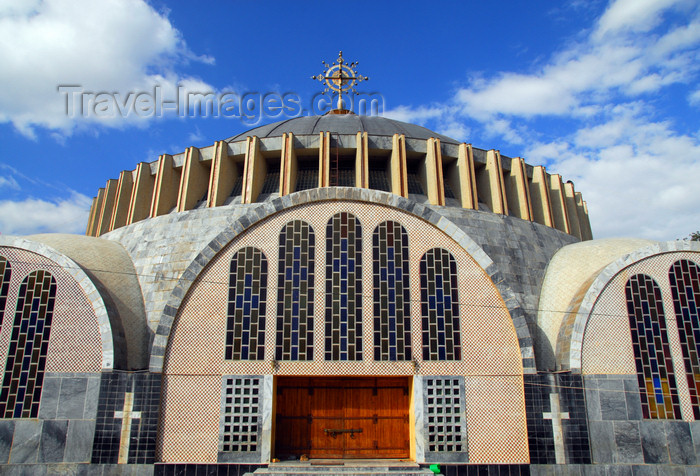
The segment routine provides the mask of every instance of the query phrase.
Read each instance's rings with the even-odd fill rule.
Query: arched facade
[[[404,430],[410,456],[421,462],[429,454],[473,462],[528,462],[522,355],[512,317],[491,277],[457,241],[421,218],[394,208],[364,202],[343,200],[299,205],[264,218],[239,233],[210,260],[188,288],[170,330],[165,360],[162,416],[159,439],[159,459],[163,461],[264,461],[286,444],[273,432],[286,416],[272,412],[273,401],[290,378],[321,379],[332,377],[356,378],[359,386],[369,376],[379,388],[383,380],[402,379],[412,396],[403,411],[412,418]],[[266,342],[264,359],[225,359],[227,303],[232,258],[253,247],[269,260],[269,275],[279,278],[270,282],[264,324]],[[421,280],[430,255],[432,297],[440,294],[439,308],[448,302],[461,331],[461,353],[451,352],[451,358],[424,358],[422,348],[424,327]],[[406,250],[409,290],[401,289],[404,278],[399,272],[401,300],[386,287],[385,301],[387,329],[385,334],[375,312],[375,269],[389,277],[389,261],[374,260],[374,237],[385,233],[389,221]],[[226,407],[226,390],[236,380],[257,390],[256,410],[259,424],[253,437],[249,425],[236,436],[219,419],[226,408],[235,419],[242,408]],[[388,328],[396,335],[395,303],[410,306],[408,359],[374,358],[373,345],[378,334],[380,350],[396,344]],[[444,403],[438,410],[431,394],[438,388],[455,394],[457,412],[448,404],[450,418],[461,419],[449,445],[437,441],[437,423],[427,424],[431,411],[443,413]],[[301,327],[309,328],[313,353],[292,353],[302,340]],[[302,297],[313,282],[318,283],[309,303]],[[499,410],[490,405],[488,396],[501,395]],[[500,441],[511,449],[506,456],[495,443]],[[305,321],[299,307],[304,308],[313,325]],[[449,276],[449,287],[441,284],[442,276]],[[484,428],[471,436],[466,428]],[[406,231],[407,240],[401,240],[401,228]]]

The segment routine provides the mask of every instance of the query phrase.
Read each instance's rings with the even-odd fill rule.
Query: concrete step
[[[356,463],[350,462],[342,464],[328,464],[301,462],[283,463],[272,463],[266,468],[261,468],[245,476],[262,476],[266,475],[277,476],[309,476],[330,475],[353,476],[416,476],[421,475],[426,476],[434,474],[426,467],[421,468],[418,464],[410,462],[395,462],[384,464],[378,462]]]

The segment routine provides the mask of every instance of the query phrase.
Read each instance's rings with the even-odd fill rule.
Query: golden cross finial
[[[358,82],[369,80],[369,78],[356,73],[354,69],[358,64],[358,62],[347,63],[342,56],[342,51],[340,51],[338,59],[330,65],[323,61],[322,62],[325,68],[324,72],[320,75],[315,75],[310,78],[325,84],[324,94],[330,90],[334,91],[338,93],[338,101],[337,110],[343,110],[342,97],[343,93],[350,91],[357,93],[354,87]]]

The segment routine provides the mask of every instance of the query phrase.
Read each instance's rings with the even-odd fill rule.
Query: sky
[[[204,147],[259,125],[323,110],[322,86],[310,76],[323,73],[322,60],[332,64],[341,49],[347,61],[358,61],[357,72],[371,79],[355,86],[361,97],[380,98],[381,115],[421,125],[482,149],[496,149],[572,181],[587,202],[594,238],[625,237],[675,241],[700,228],[700,0],[598,0],[457,2],[365,1],[338,4],[304,1],[19,0],[0,0],[0,234],[21,235],[46,232],[84,233],[92,197],[122,170],[133,170],[139,162],[156,160],[160,154],[178,154],[190,146]],[[215,96],[217,114],[180,101],[197,93]]]

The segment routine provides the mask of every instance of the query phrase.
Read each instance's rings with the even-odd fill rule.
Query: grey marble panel
[[[687,422],[677,421],[667,421],[665,424],[669,451],[672,464],[692,465],[696,464],[695,453],[689,426]]]
[[[83,417],[85,419],[95,419],[97,414],[97,408],[99,399],[100,385],[100,375],[96,373],[95,377],[88,378]]]
[[[87,385],[87,378],[81,377],[77,378],[63,378],[61,383],[58,407],[57,414],[57,418],[62,419],[82,419],[84,414],[84,410]]]
[[[607,467],[607,476],[633,476],[632,467],[627,465],[612,465]]]
[[[68,420],[46,420],[43,424],[39,450],[38,462],[45,463],[62,462],[64,454],[68,424]]]
[[[588,387],[590,380],[586,379],[585,383],[586,387],[585,392],[586,403],[588,415],[588,419],[591,420],[599,421],[603,419],[602,416],[599,397],[599,392],[597,389]]]
[[[624,384],[625,396],[627,411],[627,420],[642,420],[643,416],[642,413],[641,402],[638,383],[632,379],[627,379],[622,383]]]
[[[423,424],[423,407],[424,403],[423,398],[423,377],[418,375],[414,375],[413,380],[414,419],[415,430],[416,462],[425,462],[425,450]]]
[[[616,379],[610,379],[608,380],[602,380],[598,381],[600,406],[603,420],[627,420],[627,412],[623,381]]]
[[[16,420],[14,435],[10,457],[10,463],[36,463],[38,458],[39,444],[41,439],[42,427],[42,420]]]
[[[592,449],[592,457],[594,463],[611,463],[613,459],[614,438],[612,422],[600,421],[589,421],[590,438]]]
[[[636,465],[632,467],[633,471],[633,476],[657,476],[658,474],[657,467],[654,465]]]
[[[606,469],[604,465],[582,465],[582,476],[606,476]]]
[[[641,444],[641,440],[639,426],[638,422],[617,421],[613,423],[615,443],[615,448],[614,463],[643,463],[644,461]]]
[[[8,462],[11,447],[12,443],[15,425],[13,421],[0,421],[0,464],[4,464]]]
[[[55,419],[57,414],[58,403],[60,388],[61,378],[57,377],[46,377],[44,380],[41,396],[41,400],[39,412],[39,418],[44,420]]]
[[[693,441],[695,454],[696,458],[696,462],[700,460],[700,421],[696,421],[694,422],[690,422],[689,424]]]
[[[271,457],[272,437],[273,405],[274,394],[273,391],[273,375],[264,375],[263,380],[261,399],[262,429],[261,436],[259,441],[261,450],[260,462],[269,462]]]
[[[640,432],[642,443],[644,462],[648,464],[669,464],[669,457],[665,430],[663,421],[643,421],[640,426]]]
[[[21,465],[9,465],[2,468],[2,474],[9,476],[44,476],[48,474],[55,474],[59,471],[51,471],[50,466],[41,464],[25,464]],[[69,472],[63,474],[73,474]]]
[[[64,458],[64,462],[90,462],[96,422],[93,420],[73,420],[69,422]]]

